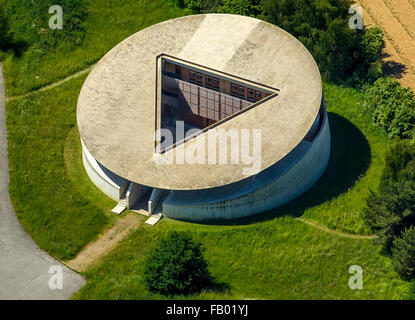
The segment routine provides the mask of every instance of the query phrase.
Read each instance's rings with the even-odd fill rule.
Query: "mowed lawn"
[[[193,299],[391,299],[406,298],[410,296],[409,284],[400,279],[391,264],[391,260],[380,253],[380,249],[372,240],[345,238],[318,230],[295,219],[302,216],[334,229],[354,233],[371,233],[364,222],[361,214],[369,188],[376,188],[383,166],[383,155],[390,142],[384,133],[372,125],[365,114],[358,108],[361,95],[358,91],[325,84],[325,93],[332,132],[332,158],[326,173],[315,187],[298,199],[281,208],[246,219],[234,221],[226,225],[201,225],[164,219],[154,227],[143,225],[95,268],[86,273],[87,285],[75,295],[74,299],[155,299],[164,297],[152,294],[146,290],[142,276],[144,260],[148,252],[168,230],[173,229],[186,232],[205,246],[211,271],[218,281],[229,288],[223,292],[204,292],[198,295],[174,298]],[[363,267],[363,290],[351,290],[347,284],[351,275],[347,272],[352,264]]]
[[[7,96],[19,95],[34,90],[86,68],[97,62],[107,52],[121,41],[140,30],[154,24],[191,13],[187,10],[181,9],[174,5],[172,0],[119,0],[115,1],[101,0],[88,0],[88,17],[85,23],[86,35],[81,46],[70,46],[66,43],[58,44],[55,49],[41,50],[30,48],[25,51],[21,57],[9,56],[4,62],[4,67]],[[21,19],[18,11],[15,16],[8,17],[10,20]]]
[[[154,227],[142,225],[96,267],[86,273],[87,285],[74,297],[81,299],[131,299],[166,298],[150,294],[144,287],[142,276],[143,262],[148,252],[168,230],[174,229],[188,232],[206,247],[206,254],[213,275],[229,289],[222,292],[207,292],[189,298],[298,299],[372,299],[405,298],[409,294],[408,284],[400,280],[391,265],[390,259],[381,255],[372,240],[360,240],[344,238],[318,230],[295,219],[300,216],[315,221],[332,229],[353,233],[370,234],[361,214],[368,190],[377,186],[383,166],[383,155],[390,142],[386,135],[371,124],[371,120],[359,107],[362,96],[358,91],[326,84],[324,88],[332,136],[332,156],[327,171],[319,182],[303,196],[281,208],[243,220],[238,220],[226,225],[200,225],[164,219]],[[10,194],[17,214],[24,228],[41,247],[56,257],[65,260],[73,257],[117,218],[108,212],[114,203],[97,190],[88,179],[81,165],[81,155],[76,133],[76,104],[78,95],[86,75],[73,79],[55,88],[7,102],[7,120],[10,167]],[[188,13],[164,1],[138,1],[126,0],[112,3],[102,0],[90,0],[88,31],[84,46],[74,49],[61,48],[40,54],[29,50],[20,58],[8,58],[4,66],[8,96],[27,92],[66,76],[95,62],[113,46],[131,34],[148,25]],[[348,287],[349,267],[356,264],[364,269],[364,290],[352,290]]]
[[[338,130],[336,123],[340,123],[341,133],[338,139],[350,139],[360,141],[364,136],[370,150],[370,160],[347,188],[341,188],[342,192],[330,191],[330,185],[326,186],[330,199],[324,200],[323,195],[317,203],[306,194],[298,200],[302,205],[295,204],[287,205],[276,217],[268,214],[259,215],[253,221],[236,221],[234,225],[201,225],[165,219],[153,228],[143,225],[127,239],[97,267],[87,272],[87,285],[74,297],[79,299],[158,298],[145,290],[142,277],[143,261],[148,251],[167,230],[174,229],[190,232],[192,236],[204,244],[212,273],[218,281],[227,285],[229,289],[223,292],[207,292],[189,298],[248,298],[263,299],[270,298],[319,299],[361,298],[380,299],[406,297],[409,289],[407,283],[401,281],[391,265],[390,259],[381,255],[372,240],[349,239],[326,233],[294,219],[301,212],[293,210],[303,206],[306,218],[328,225],[330,220],[335,227],[338,220],[352,223],[341,223],[337,229],[342,229],[346,225],[364,225],[360,212],[365,204],[365,194],[355,188],[366,188],[364,184],[377,183],[382,160],[375,161],[387,147],[388,140],[383,134],[370,126],[357,127],[350,122],[360,123],[359,116],[341,110],[350,110],[359,100],[360,94],[352,90],[329,86],[325,93],[327,101],[344,96],[342,108],[329,113],[333,133]],[[34,94],[27,98],[10,101],[7,106],[11,176],[10,191],[17,214],[24,227],[40,246],[58,258],[67,259],[73,256],[116,218],[108,215],[112,202],[97,191],[80,168],[80,151],[76,133],[76,102],[79,91],[86,76],[81,76],[50,90]],[[364,269],[364,289],[352,291],[348,286],[348,268],[356,263]],[[352,219],[338,207],[351,207],[349,199],[353,199],[357,214]],[[76,175],[80,185],[75,187]]]
[[[343,238],[318,230],[290,217],[282,217],[268,222],[245,226],[204,226],[164,219],[155,227],[143,225],[125,241],[97,267],[86,272],[87,284],[73,298],[78,299],[150,299],[167,298],[149,293],[145,288],[143,278],[143,263],[149,249],[153,248],[164,233],[172,229],[188,232],[191,237],[201,242],[206,249],[205,255],[210,264],[210,270],[218,282],[229,288],[223,292],[204,292],[198,295],[174,298],[199,299],[385,299],[404,298],[408,293],[407,284],[400,280],[391,265],[389,259],[381,256],[371,240],[359,240]],[[352,265],[360,265],[363,269],[363,290],[351,290],[347,284],[351,275],[347,272]]]
[[[371,234],[370,230],[363,220],[362,210],[365,205],[365,201],[370,189],[376,190],[379,183],[384,165],[384,155],[391,141],[383,131],[373,125],[370,116],[361,109],[362,93],[356,90],[324,84],[324,93],[328,112],[331,135],[331,158],[327,170],[318,183],[305,194],[285,207],[272,212],[273,215],[284,214],[306,217],[335,230],[359,234]]]
[[[111,223],[112,218],[106,215],[101,209],[84,199],[67,177],[64,162],[64,148],[65,140],[69,132],[75,125],[76,120],[75,116],[77,97],[85,77],[81,77],[44,93],[39,93],[23,99],[14,100],[7,103],[7,120],[10,179],[9,187],[11,199],[17,215],[26,232],[30,234],[40,247],[60,259],[68,259],[72,257],[99,234],[105,226]]]
[[[104,209],[103,204],[109,207],[112,202],[97,193],[83,192],[94,187],[84,183],[85,179],[76,183],[69,179],[66,172],[73,169],[70,164],[65,170],[64,159],[65,140],[76,123],[76,106],[77,98],[86,76],[82,76],[46,92],[38,92],[25,97],[8,101],[6,105],[10,168],[10,196],[17,214],[24,228],[34,239],[40,247],[56,257],[64,260],[72,258],[87,244],[112,223],[115,218],[108,214],[111,208]],[[68,76],[93,64],[114,46],[125,38],[145,27],[188,13],[174,6],[171,1],[149,1],[122,0],[114,2],[102,0],[90,0],[88,4],[88,18],[86,22],[87,35],[81,47],[67,47],[67,44],[60,44],[54,49],[41,51],[30,46],[20,57],[9,55],[3,63],[6,89],[6,93],[8,97],[26,93]],[[17,15],[9,19],[18,19]]]

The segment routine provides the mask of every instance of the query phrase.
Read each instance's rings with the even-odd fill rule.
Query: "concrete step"
[[[150,218],[145,221],[145,223],[153,226],[162,218],[162,214],[160,213],[158,214],[154,214],[150,216]]]
[[[125,199],[121,199],[118,203],[111,211],[112,212],[118,215],[122,213],[122,212],[126,210],[127,206],[126,200]]]
[[[164,191],[160,198],[160,199],[155,209],[154,210],[153,215],[160,214],[162,214],[162,208],[164,200],[165,200],[170,193],[170,191]]]

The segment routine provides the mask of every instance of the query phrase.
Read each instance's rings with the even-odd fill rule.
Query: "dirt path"
[[[302,217],[298,217],[297,220],[314,227],[325,232],[341,237],[345,238],[360,239],[372,239],[376,238],[376,235],[364,235],[352,234],[339,231],[331,229],[316,222],[307,219]]]
[[[385,54],[383,60],[386,72],[399,80],[403,86],[410,86],[415,92],[415,0],[360,0],[359,2],[362,6],[364,10],[364,21],[366,25],[376,25],[382,28],[385,32],[385,43],[386,41]]]
[[[133,231],[137,229],[144,218],[140,215],[130,214],[122,218],[117,219],[114,226],[103,234],[95,241],[90,243],[72,260],[65,262],[66,265],[77,271],[82,272],[99,263],[101,259],[114,249],[119,243],[121,241]]]

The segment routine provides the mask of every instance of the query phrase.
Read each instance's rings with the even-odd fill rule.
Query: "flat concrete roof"
[[[158,55],[165,54],[281,90],[277,96],[219,125],[216,129],[250,129],[252,138],[252,129],[260,129],[262,138],[261,169],[266,169],[280,160],[301,142],[311,127],[318,113],[322,97],[322,85],[319,70],[312,56],[300,42],[283,30],[273,25],[257,19],[242,16],[222,14],[207,14],[181,17],[151,26],[131,36],[116,46],[100,60],[90,73],[83,86],[78,99],[77,119],[80,135],[89,152],[103,165],[113,172],[131,181],[161,189],[187,190],[211,188],[229,184],[247,178],[242,169],[246,164],[230,164],[230,156],[227,164],[208,164],[206,151],[206,164],[158,164],[153,160],[154,148],[156,81],[156,61]],[[193,139],[184,144],[187,149],[198,139]],[[228,138],[228,151],[231,147],[231,142]]]

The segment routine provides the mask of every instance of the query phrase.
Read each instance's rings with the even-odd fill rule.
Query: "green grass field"
[[[145,289],[142,277],[144,259],[148,251],[166,231],[171,229],[187,231],[195,239],[201,241],[207,250],[205,255],[210,264],[210,269],[217,281],[229,286],[229,290],[222,292],[205,292],[199,295],[175,298],[206,299],[389,299],[406,297],[407,285],[398,278],[390,263],[389,259],[381,256],[371,240],[362,240],[346,239],[317,230],[290,217],[285,217],[249,226],[203,226],[163,219],[156,227],[142,226],[126,240],[96,268],[87,272],[87,284],[75,295],[74,299],[147,299],[164,298],[150,293]],[[351,290],[348,286],[349,273],[348,268],[356,263],[364,269],[364,290]]]
[[[361,213],[369,190],[377,188],[384,165],[384,160],[383,156],[387,149],[390,141],[385,133],[373,125],[369,116],[360,110],[361,93],[351,89],[341,89],[333,85],[324,84],[324,90],[331,130],[332,144],[332,153],[330,162],[326,172],[317,184],[299,201],[303,208],[296,213],[325,225],[330,228],[351,233],[369,234],[370,230],[365,224]]]
[[[55,49],[44,51],[30,48],[20,57],[9,56],[4,62],[5,68],[5,76],[7,96],[19,95],[34,90],[86,68],[95,63],[114,46],[127,37],[144,28],[159,22],[187,14],[190,12],[175,7],[171,1],[157,0],[143,0],[139,1],[127,0],[108,1],[104,0],[89,0],[88,18],[85,26],[87,33],[82,45],[78,47],[67,47],[67,44],[58,45]],[[20,19],[19,15],[10,19]]]
[[[125,241],[97,267],[87,272],[87,285],[73,298],[78,299],[147,299],[164,298],[146,291],[142,277],[144,256],[167,230],[174,229],[189,232],[192,237],[202,242],[207,249],[206,254],[213,274],[219,282],[229,285],[230,289],[224,292],[205,292],[196,296],[175,298],[208,299],[385,299],[404,298],[409,295],[409,285],[401,280],[392,267],[390,259],[381,255],[378,246],[374,245],[372,240],[350,239],[326,233],[296,220],[296,216],[302,216],[337,230],[353,232],[370,233],[362,218],[361,213],[368,189],[378,184],[383,166],[382,156],[390,140],[378,129],[368,124],[367,117],[357,108],[361,94],[354,90],[325,85],[325,91],[333,140],[333,155],[327,171],[319,183],[303,196],[282,208],[270,212],[234,222],[230,225],[216,226],[187,223],[164,219],[155,227],[143,226]],[[348,268],[355,263],[364,269],[364,290],[352,291],[348,286]],[[354,161],[354,165],[348,166],[347,161]]]
[[[81,196],[67,177],[64,162],[64,144],[69,131],[74,127],[77,96],[85,78],[82,77],[58,87],[46,93],[36,94],[30,97],[8,102],[7,107],[7,124],[9,144],[10,176],[10,195],[17,215],[26,231],[32,236],[39,246],[60,259],[67,259],[72,257],[89,242],[95,238],[111,220],[105,215],[101,209],[93,205]]]
[[[165,298],[149,294],[142,285],[143,258],[167,230],[174,229],[186,231],[204,244],[212,273],[218,281],[230,287],[225,292],[206,292],[189,298],[294,299],[388,299],[409,297],[409,284],[401,280],[393,269],[389,258],[382,256],[372,240],[351,239],[321,231],[296,219],[301,216],[335,230],[357,234],[371,234],[361,215],[369,189],[377,187],[383,167],[383,156],[390,141],[382,131],[372,125],[371,119],[358,108],[363,95],[356,90],[325,84],[324,89],[332,135],[332,156],[327,171],[317,184],[300,198],[278,209],[225,225],[200,225],[165,219],[154,227],[142,225],[96,267],[86,272],[87,284],[74,298],[81,299],[134,299]],[[94,187],[82,167],[81,152],[76,126],[76,104],[78,95],[86,75],[82,75],[51,89],[7,102],[7,120],[10,168],[10,194],[17,214],[24,228],[41,247],[57,258],[65,260],[73,257],[116,219],[109,211],[115,203]],[[122,1],[112,4],[102,0],[90,0],[87,37],[83,46],[75,49],[61,48],[37,55],[29,49],[21,58],[8,58],[4,65],[8,95],[16,95],[33,90],[84,68],[94,62],[119,41],[142,28],[157,22],[188,13],[162,1]],[[348,268],[355,263],[364,269],[364,289],[352,291],[348,286]]]

